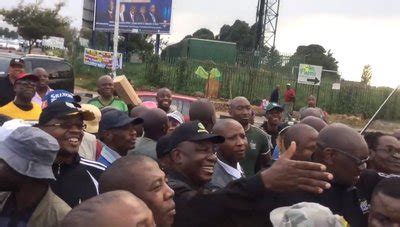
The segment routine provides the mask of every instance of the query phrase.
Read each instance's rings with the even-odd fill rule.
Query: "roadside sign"
[[[319,86],[321,82],[321,78],[322,70],[323,70],[322,66],[318,66],[305,64],[300,64],[299,67],[298,79],[298,83],[303,84],[311,85],[315,85]]]
[[[341,84],[339,83],[333,83],[332,86],[332,90],[340,90]]]

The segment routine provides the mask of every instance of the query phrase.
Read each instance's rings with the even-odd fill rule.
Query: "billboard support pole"
[[[117,65],[118,59],[118,43],[119,25],[119,18],[120,4],[120,0],[116,0],[115,11],[115,21],[114,28],[113,47],[113,52],[112,71],[112,77],[115,78],[116,76]]]
[[[155,54],[158,55],[159,55],[160,43],[160,34],[156,34],[155,50]]]

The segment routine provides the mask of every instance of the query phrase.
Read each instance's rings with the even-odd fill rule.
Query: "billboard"
[[[311,85],[315,85],[319,86],[321,82],[321,77],[323,69],[323,67],[321,66],[312,65],[304,64],[300,64],[299,67],[298,79],[298,83],[303,84]]]
[[[113,53],[113,52],[102,51],[88,48],[84,48],[84,56],[83,61],[84,59],[84,64],[102,68],[112,69]],[[122,55],[123,54],[119,53],[118,54],[117,68],[121,69],[122,67]]]
[[[135,33],[158,34],[170,34],[172,0],[121,0],[119,18],[119,29],[121,33]],[[109,32],[114,32],[115,8],[115,0],[96,0],[95,11],[94,30]]]

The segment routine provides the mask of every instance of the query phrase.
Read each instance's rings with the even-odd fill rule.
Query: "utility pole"
[[[259,50],[265,46],[271,48],[275,48],[275,45],[277,29],[279,13],[280,4],[280,0],[259,0],[257,9],[257,13],[256,22],[257,30],[255,44],[255,50]]]
[[[116,0],[115,18],[114,28],[113,47],[113,52],[112,71],[112,77],[115,78],[116,76],[117,65],[118,59],[118,45],[119,27],[119,18],[120,4],[120,0]]]

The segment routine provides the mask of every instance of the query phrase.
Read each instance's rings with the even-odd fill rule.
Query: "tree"
[[[208,29],[204,28],[202,28],[193,33],[193,38],[206,39],[212,40],[214,39],[214,35],[213,32]]]
[[[369,86],[371,82],[372,76],[372,69],[370,65],[366,65],[363,67],[363,71],[361,77],[361,83],[367,86]]]
[[[4,21],[12,25],[17,28],[18,34],[22,36],[28,42],[29,48],[29,53],[31,52],[32,46],[38,39],[42,39],[51,36],[64,36],[66,29],[69,25],[70,20],[68,18],[59,16],[59,13],[61,9],[65,4],[62,2],[57,3],[54,9],[42,8],[40,6],[41,1],[37,4],[27,4],[21,1],[16,8],[8,10],[4,9],[0,9],[0,15],[4,15]]]
[[[18,37],[18,33],[14,31],[11,31],[7,28],[0,28],[0,36],[4,36],[6,38],[17,39]]]
[[[254,47],[255,33],[254,25],[250,28],[249,24],[244,21],[236,20],[232,26],[228,25],[223,25],[220,30],[220,34],[218,36],[221,41],[235,42],[241,50],[242,49],[251,49]]]
[[[299,46],[294,54],[290,58],[289,62],[286,66],[290,68],[294,66],[298,66],[300,64],[308,64],[322,66],[326,70],[338,71],[338,62],[333,56],[333,54],[330,49],[328,52],[321,45],[313,44],[307,46]],[[336,72],[334,79],[340,78]],[[324,72],[323,71],[323,75],[328,73]]]

